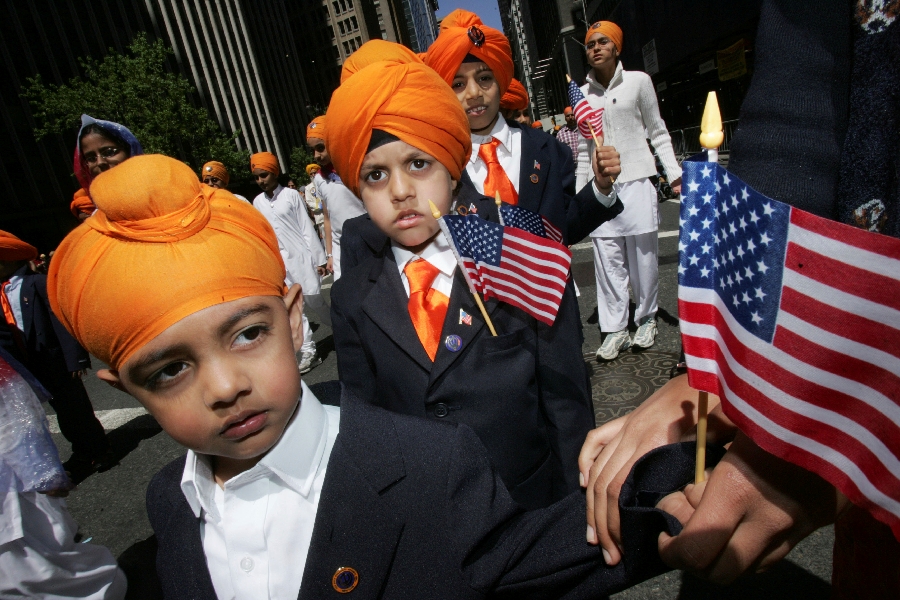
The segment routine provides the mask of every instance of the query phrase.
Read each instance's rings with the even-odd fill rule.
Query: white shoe
[[[654,345],[658,331],[655,319],[656,318],[650,317],[645,319],[643,323],[639,327],[634,336],[633,345],[645,349]]]
[[[300,373],[303,374],[307,373],[323,362],[317,356],[316,351],[310,351],[302,352],[300,362],[298,366]]]
[[[605,360],[612,360],[616,358],[621,351],[631,347],[632,342],[626,328],[618,332],[609,333],[596,353],[597,358]]]

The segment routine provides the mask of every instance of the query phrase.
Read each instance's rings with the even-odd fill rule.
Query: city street
[[[106,472],[94,474],[81,483],[68,499],[70,511],[79,524],[82,538],[109,547],[116,557],[151,534],[144,507],[144,496],[149,479],[164,465],[183,454],[184,450],[168,437],[135,400],[98,380],[94,371],[101,366],[95,359],[94,370],[84,379],[97,413],[108,432],[112,445],[121,458],[120,463]],[[661,204],[659,330],[657,344],[649,351],[639,354],[628,351],[610,364],[598,364],[592,357],[602,341],[597,326],[596,293],[590,240],[573,247],[573,272],[580,291],[579,302],[585,334],[584,352],[591,368],[595,410],[599,424],[628,412],[666,380],[668,370],[675,361],[680,347],[677,313],[677,247],[678,203],[669,201]],[[714,586],[678,572],[669,573],[614,596],[618,599],[730,598],[735,599],[827,598],[830,590],[832,531],[830,527],[819,531],[805,540],[783,561],[768,572],[750,577],[728,587]],[[336,402],[337,367],[331,331],[328,327],[313,325],[319,353],[325,361],[303,378],[324,402]],[[56,429],[54,434],[62,459],[68,458],[70,447]]]

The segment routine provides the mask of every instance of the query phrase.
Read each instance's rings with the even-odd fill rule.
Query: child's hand
[[[818,528],[834,521],[840,512],[849,505],[848,500],[831,485],[814,474],[765,452],[739,431],[729,450],[705,482],[664,498],[658,506],[686,524],[681,533],[674,537],[661,533],[659,539],[659,554],[670,567],[688,570],[720,584],[729,583],[742,574],[764,570],[785,556],[798,542]]]
[[[621,173],[620,159],[619,154],[615,147],[603,145],[603,136],[598,136],[598,143],[595,148],[592,157],[592,165],[596,180],[597,186],[603,194],[608,195],[612,188],[612,184],[615,177]]]
[[[328,263],[325,264],[327,265],[317,266],[316,268],[317,274],[321,277],[323,277],[327,275],[329,271],[328,270]]]

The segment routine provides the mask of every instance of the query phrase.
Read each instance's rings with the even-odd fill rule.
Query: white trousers
[[[658,231],[636,235],[608,238],[592,238],[593,244],[598,306],[599,325],[602,332],[616,332],[628,328],[629,284],[633,292],[636,305],[634,321],[637,325],[645,317],[655,315],[658,309]]]
[[[313,333],[306,313],[311,312],[319,324],[325,324],[331,327],[330,310],[321,294],[312,294],[310,295],[304,295],[303,301],[304,301],[302,318],[302,322],[304,341],[300,352],[315,352],[316,346],[313,340]]]

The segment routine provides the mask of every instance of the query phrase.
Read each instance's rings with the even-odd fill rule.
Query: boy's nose
[[[408,175],[405,172],[401,171],[396,173],[391,177],[390,186],[391,198],[393,202],[402,202],[414,195],[414,187]]]

